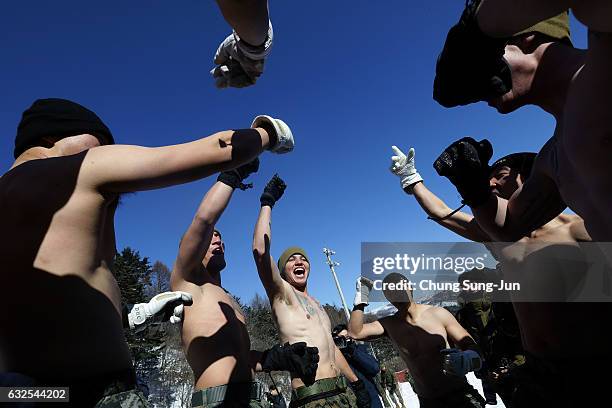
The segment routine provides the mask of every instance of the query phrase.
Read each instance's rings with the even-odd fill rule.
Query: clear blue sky
[[[429,187],[452,206],[460,202],[455,189],[433,171],[432,161],[452,140],[469,135],[478,139],[488,137],[493,143],[496,157],[517,151],[537,151],[553,131],[553,118],[532,106],[503,117],[483,103],[449,110],[438,106],[431,98],[435,62],[449,27],[457,21],[465,0],[416,2],[403,0],[369,1],[271,1],[271,12],[276,40],[263,76],[253,88],[217,90],[210,76],[214,51],[230,30],[213,1],[102,1],[42,1],[5,3],[0,18],[1,76],[0,131],[4,141],[0,146],[0,165],[5,169],[11,166],[14,135],[22,111],[39,97],[60,97],[72,99],[94,110],[112,130],[118,143],[155,146],[185,142],[222,130],[249,127],[253,116],[264,113],[284,119],[292,128],[297,147],[290,155],[263,154],[259,173],[252,178],[256,188],[245,192],[238,190],[218,226],[226,239],[228,266],[223,275],[223,286],[245,300],[263,291],[254,267],[250,246],[262,188],[275,171],[289,184],[284,196],[273,212],[272,252],[275,257],[288,245],[302,245],[310,253],[312,272],[308,287],[323,302],[340,303],[321,249],[324,245],[335,249],[342,266],[337,270],[348,300],[352,299],[354,278],[359,275],[361,241],[452,241],[458,239],[427,219],[414,200],[402,192],[397,178],[388,172],[392,145],[416,148],[417,167]],[[192,184],[127,196],[116,217],[117,247],[131,246],[150,258],[172,265],[179,241],[204,193],[215,182],[213,177]],[[572,18],[573,43],[580,48],[586,45],[586,30]]]

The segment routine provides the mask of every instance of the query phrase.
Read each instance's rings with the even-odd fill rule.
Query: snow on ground
[[[401,393],[405,404],[407,408],[414,408],[419,407],[419,402],[417,396],[408,382],[399,383]],[[466,376],[469,383],[484,397],[481,381],[476,378],[474,374],[471,372]],[[499,396],[497,396],[498,405],[487,405],[487,408],[506,408]]]

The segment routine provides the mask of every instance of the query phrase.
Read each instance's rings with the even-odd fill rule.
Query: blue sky
[[[400,190],[398,179],[388,172],[392,145],[416,148],[416,164],[427,185],[453,207],[460,201],[453,187],[433,171],[432,161],[452,141],[465,135],[492,140],[496,157],[517,151],[537,151],[553,132],[553,118],[535,107],[527,107],[505,117],[482,103],[448,110],[437,105],[431,97],[435,62],[449,27],[456,22],[463,7],[464,0],[425,2],[400,1],[272,1],[270,5],[276,40],[263,77],[252,88],[217,90],[209,73],[214,52],[230,30],[213,1],[120,1],[90,2],[59,0],[38,2],[7,2],[0,17],[0,47],[2,51],[0,109],[0,164],[5,170],[11,166],[14,135],[22,111],[39,97],[71,98],[95,111],[113,131],[117,143],[156,146],[185,142],[222,130],[249,127],[253,117],[263,113],[282,118],[292,127],[297,148],[289,155],[262,154],[260,172],[251,179],[256,188],[245,192],[238,190],[218,226],[226,240],[228,265],[223,275],[223,286],[246,301],[262,289],[251,256],[252,232],[258,211],[260,191],[275,171],[289,184],[284,196],[273,211],[272,251],[275,258],[286,246],[301,245],[310,253],[312,272],[309,291],[323,302],[340,304],[321,249],[325,246],[335,249],[341,265],[336,271],[350,303],[360,264],[361,241],[453,241],[457,238],[427,219],[414,200]],[[144,255],[172,266],[178,242],[214,177],[189,184],[127,196],[116,215],[117,247],[132,246]],[[573,44],[582,49],[586,44],[586,30],[572,18]]]

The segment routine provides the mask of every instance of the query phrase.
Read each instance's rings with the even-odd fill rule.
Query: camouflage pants
[[[195,406],[192,406],[192,408],[247,408],[245,407],[252,408],[265,408],[269,407],[269,405],[259,400],[250,400],[247,406],[243,403],[233,402],[220,402],[214,403]]]
[[[304,404],[299,404],[299,402],[295,402],[292,400],[289,406],[292,408],[298,407],[303,408],[352,408],[356,407],[355,403],[351,402],[349,397],[348,392],[343,392],[332,396],[325,397],[312,401],[308,402]]]
[[[485,408],[485,400],[472,386],[467,387],[437,398],[424,398],[419,395],[420,408]]]
[[[141,392],[136,390],[127,391],[103,397],[95,406],[95,408],[149,408],[150,406]]]

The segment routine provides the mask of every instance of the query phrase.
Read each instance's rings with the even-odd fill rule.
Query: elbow
[[[210,227],[214,227],[215,224],[217,220],[217,217],[212,214],[211,212],[207,211],[201,211],[196,214],[194,218],[193,223],[195,225],[197,225],[203,228]]]
[[[263,263],[267,256],[266,252],[265,247],[264,245],[258,245],[258,244],[254,242],[253,247],[253,251],[252,249],[254,259],[256,263],[258,265]]]

